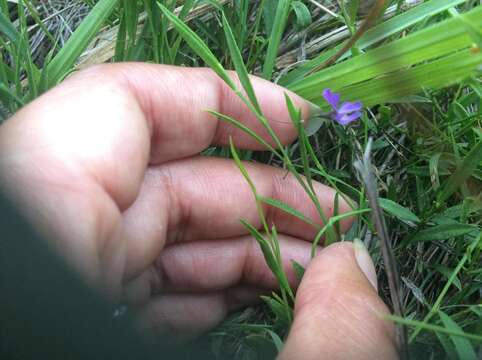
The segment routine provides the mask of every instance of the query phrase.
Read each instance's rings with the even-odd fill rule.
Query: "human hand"
[[[247,235],[240,218],[259,226],[256,207],[248,185],[233,162],[225,159],[201,157],[197,154],[211,144],[226,145],[231,135],[237,147],[258,150],[260,146],[245,134],[219,121],[203,110],[212,109],[236,118],[268,140],[267,134],[232,92],[210,70],[178,68],[143,64],[101,65],[72,76],[59,86],[24,108],[0,128],[0,176],[13,196],[22,204],[31,220],[52,242],[53,246],[92,284],[105,290],[112,297],[122,299],[143,309],[144,317],[154,326],[168,326],[178,331],[198,332],[211,328],[224,318],[228,311],[256,302],[260,295],[276,288],[277,284],[266,264],[256,242]],[[376,281],[372,264],[364,248],[354,251],[350,244],[337,244],[323,250],[308,268],[297,295],[294,323],[281,358],[395,358],[392,327],[379,316],[387,311],[368,279]],[[319,222],[316,210],[305,193],[285,171],[263,165],[250,163],[245,165],[261,195],[278,199]],[[308,266],[312,239],[316,230],[282,212],[266,208],[269,220],[278,228],[285,268],[292,286],[297,285],[289,260],[293,259]],[[284,90],[265,81],[253,78],[254,86],[265,114],[281,141],[287,144],[297,137],[284,104]],[[332,213],[335,192],[322,184],[314,184],[327,217]],[[307,118],[309,111],[308,105],[292,94],[293,99]],[[350,220],[341,224],[345,231],[350,225]],[[349,208],[341,201],[340,212]]]

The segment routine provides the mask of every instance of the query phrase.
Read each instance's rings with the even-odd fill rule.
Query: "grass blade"
[[[237,72],[239,79],[246,93],[252,104],[259,114],[262,114],[256,95],[253,88],[245,65],[240,51],[231,28],[226,18],[224,13],[222,13],[222,19],[223,27],[227,42],[236,72]]]
[[[413,242],[434,241],[440,241],[449,239],[449,238],[461,236],[472,232],[478,228],[473,225],[464,224],[460,223],[455,223],[453,224],[444,224],[438,225],[419,231],[412,239]]]
[[[450,197],[465,181],[471,177],[475,170],[479,167],[482,162],[482,139],[472,149],[463,160],[459,167],[458,167],[447,181],[443,189],[439,194],[438,198],[438,202],[441,203]]]
[[[477,360],[477,356],[473,348],[468,339],[464,337],[452,335],[449,335],[455,347],[456,351],[459,356],[459,359],[470,360]],[[438,314],[444,325],[446,329],[450,330],[453,333],[463,333],[463,331],[454,320],[451,319],[448,315],[441,311],[439,311]]]
[[[99,0],[89,14],[71,36],[65,45],[47,66],[48,70],[50,86],[52,86],[59,82],[65,75],[69,73],[77,60],[93,39],[99,30],[112,13],[119,0]]]
[[[271,30],[269,42],[266,57],[264,62],[263,69],[262,73],[264,78],[270,80],[272,76],[280,42],[283,33],[285,28],[291,5],[291,0],[279,0],[272,29]]]
[[[12,24],[10,20],[4,13],[0,11],[0,34],[2,34],[8,38],[14,45],[18,45],[20,37],[20,35],[13,24]]]
[[[314,222],[303,214],[295,209],[275,199],[263,197],[260,197],[260,201],[268,205],[276,208],[299,219],[308,224],[316,228],[319,228],[319,225]]]
[[[410,210],[389,199],[379,198],[380,205],[382,209],[401,220],[405,222],[414,223],[419,223],[420,219]]]
[[[237,88],[224,68],[209,48],[199,36],[195,33],[185,24],[169,10],[163,5],[157,2],[157,4],[163,13],[172,23],[176,29],[188,44],[203,60],[219,76],[234,90]]]

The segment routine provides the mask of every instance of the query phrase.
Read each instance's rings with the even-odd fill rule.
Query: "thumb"
[[[354,245],[350,243],[338,243],[325,248],[310,264],[297,292],[294,321],[284,348],[278,359],[396,359],[397,355],[393,325],[381,317],[389,312],[386,306],[378,296],[374,286],[376,286],[376,273],[366,248],[359,242]]]

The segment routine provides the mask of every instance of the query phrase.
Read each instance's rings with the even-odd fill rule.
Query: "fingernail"
[[[316,133],[320,128],[323,122],[321,115],[324,113],[320,107],[312,103],[309,103],[310,107],[310,113],[309,117],[306,121],[305,127],[305,131],[307,136],[310,136]]]
[[[377,278],[375,267],[368,251],[364,244],[361,240],[356,238],[353,242],[355,257],[359,267],[363,273],[372,285],[376,291],[378,291]]]

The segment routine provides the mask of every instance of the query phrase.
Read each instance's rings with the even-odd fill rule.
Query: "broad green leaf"
[[[367,106],[383,103],[420,92],[424,88],[438,88],[450,85],[463,79],[473,74],[482,61],[482,53],[470,51],[472,40],[465,30],[463,26],[459,26],[462,18],[470,19],[482,25],[482,6],[468,13],[453,19],[449,19],[368,52],[364,54],[320,71],[288,87],[309,100],[326,107],[321,97],[322,89],[327,88],[341,92],[349,100],[360,100]]]
[[[474,74],[482,61],[482,53],[474,54],[468,49],[425,64],[375,78],[368,81],[353,85],[339,90],[344,96],[344,100],[361,100],[366,107],[389,102],[402,96],[419,93],[422,89],[427,88],[435,90],[455,84]],[[320,101],[318,92],[316,92],[312,101],[316,102]]]
[[[429,17],[437,14],[450,8],[465,2],[467,0],[431,0],[417,6],[390,19],[376,26],[369,30],[357,41],[357,49],[363,49],[387,39],[417,23],[425,20]],[[332,49],[324,52],[318,57],[301,66],[301,67],[292,71],[281,79],[279,83],[282,85],[292,87],[295,83],[303,78],[310,70],[323,63],[331,57],[344,46],[342,44]]]
[[[464,235],[477,230],[476,226],[465,224],[459,223],[454,224],[446,224],[438,225],[428,228],[422,230],[417,233],[412,239],[413,242],[442,240],[446,240],[450,238]]]
[[[391,200],[383,198],[379,198],[379,202],[382,209],[401,220],[405,222],[419,223],[420,219],[412,212],[408,209]]]
[[[463,337],[459,336],[450,335],[450,337],[455,346],[456,351],[460,359],[469,360],[477,360],[478,358],[473,347],[472,346],[469,340]],[[439,310],[438,314],[444,325],[448,329],[454,332],[463,332],[459,325],[446,314]]]

